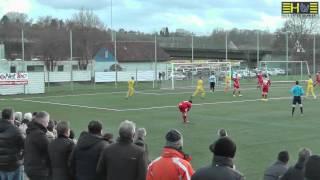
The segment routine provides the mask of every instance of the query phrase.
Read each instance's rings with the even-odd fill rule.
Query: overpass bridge
[[[228,59],[231,60],[242,60],[248,64],[250,66],[255,66],[257,61],[257,50],[236,50],[228,49]],[[225,58],[226,54],[225,49],[210,49],[194,48],[194,60],[201,59],[201,60],[206,59],[212,59],[225,60]],[[162,47],[170,56],[173,59],[191,59],[192,57],[192,49],[190,48],[178,48],[166,47]],[[272,54],[272,50],[260,50],[259,53],[259,59],[261,60],[263,56]]]

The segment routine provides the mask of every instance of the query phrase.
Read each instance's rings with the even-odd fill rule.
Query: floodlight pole
[[[111,37],[112,43],[114,41],[113,28],[113,2],[114,1],[110,0],[110,23],[111,33]]]
[[[154,60],[155,60],[154,63],[154,72],[155,70],[154,74],[153,87],[154,89],[155,87],[155,80],[157,83],[157,36],[155,33],[155,37],[154,44],[155,44],[154,49],[154,55],[155,53]]]
[[[192,57],[191,61],[193,64],[194,60],[194,36],[192,32],[192,38],[191,36],[192,40],[191,38],[191,43]]]
[[[22,27],[21,34],[21,41],[22,45],[21,43],[22,47],[22,54],[23,68],[23,72],[26,72],[25,64],[24,60],[25,62],[25,49],[24,45],[25,47],[24,42],[24,31]]]
[[[24,55],[25,57],[25,53],[24,50],[25,52],[24,47],[24,31],[22,28],[21,32],[21,36],[22,40],[21,38],[22,46],[22,61],[26,60],[25,59]]]
[[[114,51],[115,63],[116,61],[115,66],[115,87],[117,88],[118,83],[117,85],[118,77],[118,67],[117,52],[117,37],[115,32],[114,41],[115,39],[114,44]]]
[[[225,39],[225,60],[227,63],[228,59],[228,32],[226,32]]]
[[[73,44],[72,40],[73,36],[71,28],[70,30],[70,58],[71,72],[71,88],[72,92],[74,90],[73,77],[73,67],[72,63],[73,57]]]
[[[313,38],[313,73],[315,76],[316,72],[316,50],[315,52],[316,46],[316,36],[314,33]]]
[[[259,59],[260,61],[259,57],[260,55],[259,54],[260,48],[260,44],[259,40],[260,42],[259,35],[259,30],[257,33],[257,68],[259,68]]]
[[[288,79],[288,67],[289,55],[288,40],[288,31],[286,31],[286,62],[287,60],[286,67],[286,73]]]
[[[193,84],[194,80],[193,76],[193,72],[194,68],[193,70],[194,56],[194,35],[192,32],[191,41],[191,52],[192,50],[191,54],[192,52],[191,56],[192,55],[191,59],[192,57],[191,61],[192,67],[192,71],[191,74],[192,72],[191,77],[191,87]]]

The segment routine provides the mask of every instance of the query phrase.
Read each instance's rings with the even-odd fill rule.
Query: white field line
[[[63,106],[74,107],[90,109],[103,110],[114,111],[118,112],[122,110],[120,110],[111,108],[98,107],[90,106],[81,105],[71,104],[61,103],[46,101],[39,101],[23,99],[14,99],[17,100],[27,102],[37,103],[44,104],[56,105]]]
[[[108,92],[90,93],[78,94],[60,95],[42,96],[32,96],[28,97],[12,98],[5,99],[7,98],[0,99],[3,100],[17,100],[34,99],[56,98],[58,98],[62,97],[62,98],[66,97],[70,97],[89,96],[101,95],[114,94],[124,94],[124,95],[128,92],[126,91],[119,91],[117,92]],[[162,96],[167,95],[184,94],[193,93],[194,88],[193,90],[189,92],[179,92],[165,93],[160,89],[156,90],[140,91],[136,91],[137,94],[154,95]],[[252,88],[244,88],[239,90],[257,90],[256,86]],[[271,91],[272,89],[276,89],[289,88],[286,86],[282,87],[271,87]],[[225,90],[223,89],[218,89],[214,91],[217,92],[221,92]],[[231,87],[229,91],[233,89]],[[209,89],[205,89],[208,90],[209,92]]]
[[[16,100],[26,102],[38,103],[43,104],[57,105],[70,107],[74,107],[90,109],[104,110],[111,111],[119,112],[134,111],[140,111],[157,109],[176,108],[177,108],[176,104],[175,106],[169,105],[171,106],[158,106],[142,108],[138,108],[120,109],[108,108],[89,106],[81,105],[69,104],[63,103],[59,103],[47,101],[40,101],[21,99],[14,99]],[[261,101],[261,99],[252,99],[250,100],[244,100],[228,101],[224,101],[208,103],[203,103],[193,104],[193,106],[213,105],[222,104],[242,103],[247,102],[252,102]],[[268,98],[271,100],[278,100],[289,99],[292,97],[280,97],[276,98]]]
[[[254,102],[261,101],[261,97],[260,99],[243,100],[233,101],[223,101],[208,103],[197,103],[191,104],[194,106],[212,105],[223,104],[241,103],[248,102]],[[149,110],[158,109],[173,108],[177,108],[177,104],[176,106],[157,106],[153,107],[139,108],[121,109],[121,110],[119,108],[119,111],[137,111]],[[289,99],[293,97],[279,97],[277,98],[269,98],[269,100],[278,100]]]

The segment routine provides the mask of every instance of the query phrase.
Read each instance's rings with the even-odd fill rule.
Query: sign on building
[[[0,73],[0,85],[24,85],[28,84],[28,73]]]

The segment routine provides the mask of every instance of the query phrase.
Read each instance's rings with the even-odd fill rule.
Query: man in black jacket
[[[263,180],[277,180],[281,178],[288,169],[289,154],[288,151],[282,151],[278,153],[278,156],[277,161],[267,168],[264,173],[264,177]]]
[[[73,141],[69,138],[70,132],[69,123],[64,121],[63,121],[59,123],[58,122],[57,129],[58,138],[52,141],[49,145],[48,151],[49,151],[50,160],[51,164],[52,180],[70,180],[72,179],[71,172],[69,169],[68,165],[68,161],[75,145]]]
[[[305,180],[319,180],[320,178],[320,170],[319,172],[320,166],[320,156],[318,155],[313,155],[311,156],[310,156],[305,166],[305,169],[304,174]]]
[[[119,138],[117,142],[108,146],[101,154],[97,168],[97,172],[102,178],[102,180],[146,180],[146,163],[144,151],[143,149],[133,144],[133,139],[135,132],[135,123],[126,120],[120,124],[119,133]]]
[[[236,151],[236,144],[228,137],[220,137],[215,143],[210,146],[210,150],[213,152],[214,156],[212,165],[202,168],[196,171],[196,173],[192,176],[192,180],[244,180],[244,177],[239,171],[235,170],[235,167],[233,163],[233,159],[235,155]]]
[[[46,135],[48,123],[50,118],[48,113],[44,111],[37,113],[34,120],[28,124],[28,127],[26,131],[27,136],[25,143],[25,171],[30,180],[47,180],[49,176],[49,172],[50,168],[49,167],[50,163],[49,160],[48,147],[49,141]]]
[[[80,136],[77,144],[74,150],[71,155],[70,160],[70,166],[73,174],[77,180],[95,180],[99,179],[96,173],[96,169],[100,154],[104,148],[109,144],[104,140],[102,136],[102,124],[98,121],[91,121],[88,126],[88,132],[82,132]]]
[[[149,164],[150,163],[149,158],[149,153],[148,146],[145,141],[145,136],[146,138],[147,133],[145,128],[138,128],[137,131],[136,135],[135,133],[135,137],[134,144],[138,146],[139,146],[144,149],[145,153],[145,156],[147,164]]]
[[[305,180],[304,175],[305,165],[311,155],[311,150],[310,150],[306,148],[302,148],[299,152],[299,155],[297,163],[293,166],[289,168],[287,172],[281,177],[281,180]]]
[[[24,148],[24,136],[20,130],[14,124],[14,113],[13,109],[2,109],[2,118],[0,121],[0,179],[22,180],[23,176],[22,160],[23,156],[22,157],[22,152]]]

